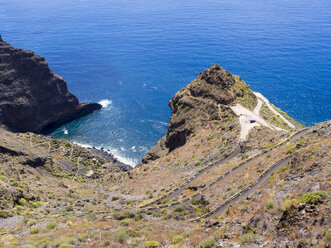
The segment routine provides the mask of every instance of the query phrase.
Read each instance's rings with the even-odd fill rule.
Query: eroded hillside
[[[312,247],[326,247],[330,242],[330,201],[331,121],[321,123],[310,128],[303,127],[273,105],[259,93],[251,91],[244,81],[214,64],[174,96],[169,103],[172,113],[167,135],[152,148],[137,167],[127,172],[120,171],[116,166],[82,148],[64,141],[33,134],[14,134],[1,130],[1,191],[5,196],[0,199],[1,216],[0,227],[2,231],[0,240],[3,247],[104,247]]]

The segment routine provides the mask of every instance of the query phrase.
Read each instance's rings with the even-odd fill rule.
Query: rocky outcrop
[[[245,82],[238,76],[232,74],[224,69],[219,65],[215,64],[203,72],[198,74],[196,79],[179,91],[174,96],[168,103],[172,113],[168,127],[168,134],[160,140],[155,147],[150,150],[142,160],[142,164],[146,164],[150,161],[154,161],[181,147],[187,146],[187,154],[192,149],[196,150],[204,141],[196,138],[188,145],[190,139],[195,136],[199,137],[202,132],[205,136],[207,131],[208,133],[211,148],[212,139],[217,145],[217,139],[214,135],[217,129],[221,129],[217,136],[220,137],[224,134],[228,134],[229,138],[223,137],[224,140],[228,140],[228,147],[235,147],[236,132],[237,128],[236,117],[230,109],[229,106],[238,102],[244,105],[256,106],[256,98]]]
[[[244,90],[240,90],[242,87],[247,88],[249,87],[237,76],[230,73],[217,64],[215,64],[198,75],[196,79],[189,84],[182,90],[175,94],[175,95],[169,103],[172,113],[172,114],[168,128],[168,132],[165,143],[167,148],[171,151],[185,144],[188,136],[192,133],[192,127],[186,123],[191,119],[183,113],[196,106],[195,100],[199,98],[207,101],[210,100],[214,102],[206,110],[210,112],[211,119],[219,119],[217,104],[230,104],[238,98],[244,96]],[[180,115],[177,113],[184,109],[185,110]]]
[[[58,76],[49,68],[47,63],[43,57],[36,55],[31,51],[22,49],[15,48],[3,41],[0,36],[0,123],[13,131],[24,132],[29,131],[36,132],[40,132],[58,127],[63,124],[83,116],[101,108],[101,105],[96,103],[88,103],[80,104],[77,98],[68,91],[66,83],[62,77]]]

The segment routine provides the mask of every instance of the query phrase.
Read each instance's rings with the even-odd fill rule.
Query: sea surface
[[[311,125],[331,118],[331,0],[174,0],[27,0],[0,0],[0,33],[5,41],[16,47],[29,49],[46,58],[52,70],[66,80],[69,90],[77,96],[81,102],[102,102],[104,109],[66,125],[55,131],[51,135],[88,146],[104,147],[112,151],[121,161],[135,165],[144,155],[167,131],[167,125],[171,113],[167,104],[175,93],[195,78],[197,74],[216,62],[229,71],[240,76],[256,91],[260,92],[274,104],[305,125]]]

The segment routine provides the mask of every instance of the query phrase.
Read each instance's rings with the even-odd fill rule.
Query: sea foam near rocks
[[[104,100],[99,101],[99,105],[100,103],[104,109],[105,108],[110,107],[108,106],[112,104],[112,101],[107,99],[102,99]]]
[[[73,141],[73,143],[84,148],[93,148],[93,147],[97,149],[101,150],[102,147],[103,149],[103,151],[113,155],[116,159],[122,163],[129,165],[133,167],[135,167],[135,166],[139,161],[134,159],[123,156],[118,153],[118,150],[110,147],[104,146],[105,147],[95,146],[89,144]]]

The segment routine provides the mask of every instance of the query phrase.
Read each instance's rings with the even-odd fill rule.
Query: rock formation
[[[77,98],[68,91],[66,83],[62,77],[58,76],[49,68],[47,63],[44,58],[34,54],[32,51],[14,48],[0,38],[0,123],[12,131],[27,132],[25,131],[40,132],[49,129],[55,128],[65,123],[83,116],[101,108],[101,105],[94,103],[88,103],[80,104]]]

